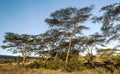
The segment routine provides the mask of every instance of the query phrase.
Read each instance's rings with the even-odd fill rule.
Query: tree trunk
[[[22,64],[24,67],[26,59],[26,55],[24,51],[21,49],[19,50],[21,50],[22,58]]]
[[[72,44],[72,40],[74,35],[77,28],[77,23],[76,25],[75,23],[74,28],[72,32],[70,37],[69,38],[69,46],[67,51],[66,60],[66,65],[67,65],[69,57]]]
[[[26,55],[24,53],[22,57],[23,57],[22,63],[24,67],[25,64],[26,58]]]
[[[72,35],[69,39],[69,45],[66,57],[66,63],[67,65],[68,61],[69,56],[72,43]]]
[[[57,52],[54,58],[54,61],[56,61],[58,54],[58,52]]]
[[[47,57],[43,63],[46,63],[47,61],[50,57],[51,56]]]
[[[50,54],[53,48],[51,46],[49,53],[48,52],[49,57],[47,57],[43,63],[46,63],[49,58],[50,58]]]

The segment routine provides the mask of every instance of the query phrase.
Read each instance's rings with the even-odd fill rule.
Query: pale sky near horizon
[[[0,0],[0,47],[2,44],[2,42],[4,38],[4,34],[7,32],[12,32],[20,34],[30,34],[34,35],[38,34],[43,33],[49,28],[47,24],[44,22],[45,18],[49,17],[50,13],[55,12],[53,11],[58,10],[62,8],[70,7],[74,7],[81,8],[87,6],[89,6],[93,4],[95,5],[95,8],[93,10],[93,14],[95,15],[99,15],[98,11],[99,11],[101,7],[107,5],[120,2],[120,0]],[[2,49],[1,47],[0,49],[0,55],[12,55],[12,53]],[[88,32],[98,31],[99,27],[99,25],[94,25],[90,24],[90,27],[96,27],[90,31]],[[88,22],[87,24],[89,24]]]

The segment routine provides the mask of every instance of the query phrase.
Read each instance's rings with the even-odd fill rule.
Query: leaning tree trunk
[[[69,46],[67,51],[66,60],[66,65],[68,62],[68,60],[71,48],[72,42],[72,35],[69,39]]]
[[[54,61],[56,61],[58,54],[58,52],[57,52],[54,58]]]
[[[53,49],[53,47],[51,47],[49,53],[48,52],[48,57],[45,59],[43,63],[46,63],[51,56],[50,55],[50,54]]]
[[[69,38],[69,44],[66,57],[66,65],[67,65],[69,58],[71,48],[72,44],[72,40],[74,35],[77,28],[77,25],[74,25],[74,29],[73,29],[70,37]]]

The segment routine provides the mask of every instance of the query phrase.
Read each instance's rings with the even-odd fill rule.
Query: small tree
[[[40,56],[42,52],[43,56],[44,55],[43,57],[46,58],[44,61],[45,64],[49,58],[55,58],[55,54],[57,58],[57,54],[59,50],[58,51],[59,46],[63,40],[64,35],[63,37],[64,33],[65,32],[60,31],[63,29],[58,29],[54,28],[56,29],[50,29],[44,33],[39,35],[40,39],[39,37],[39,42],[37,39],[37,41],[39,44],[40,45],[37,51],[36,51]],[[42,43],[41,41],[42,39]]]
[[[94,67],[93,60],[95,59],[95,55],[93,54],[93,50],[94,52],[97,48],[97,45],[102,45],[103,41],[104,43],[104,38],[102,37],[103,36],[98,33],[96,33],[87,37],[85,37],[80,41],[82,41],[81,45],[82,43],[82,50],[83,48],[86,53],[86,57],[85,55],[87,61],[92,64],[90,65]]]
[[[17,34],[9,32],[8,33],[7,32],[3,41],[4,45],[0,46],[4,49],[8,49],[8,51],[10,51],[14,53],[18,53],[22,54],[23,60],[22,62],[23,64],[24,65],[26,58],[30,53],[30,52],[32,48],[31,44],[32,46],[32,41],[34,40],[31,39],[31,35],[24,34],[22,35]]]

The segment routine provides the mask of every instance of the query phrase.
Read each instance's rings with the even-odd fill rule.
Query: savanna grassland
[[[57,70],[56,72],[56,70],[44,69],[42,68],[38,69],[34,69],[26,68],[18,66],[6,64],[4,65],[0,65],[0,74],[120,74],[120,70],[116,70],[116,71],[112,73],[108,71],[105,71],[105,70],[101,68],[91,69],[86,70],[77,72],[61,72]]]
[[[51,27],[46,32],[38,35],[20,34],[18,34],[10,32],[5,33],[2,48],[12,52],[14,53],[18,53],[22,56],[18,57],[11,58],[5,59],[6,58],[1,59],[0,64],[0,74],[120,74],[120,3],[116,3],[114,4],[108,5],[101,8],[100,11],[102,13],[101,16],[96,16],[90,12],[94,9],[94,5],[88,6],[89,7],[79,8],[71,7],[63,9],[57,10],[54,12],[50,14],[50,18],[46,18],[45,21]],[[94,34],[88,35],[84,34],[82,30],[87,30],[90,28],[89,27],[79,24],[86,24],[86,22],[91,22],[91,24],[100,23],[102,24],[100,30],[102,32],[95,32]],[[113,42],[117,41],[119,43],[115,43],[115,46],[112,48],[108,46],[113,40]],[[33,56],[32,58],[27,58],[32,55],[38,55],[37,57]]]

